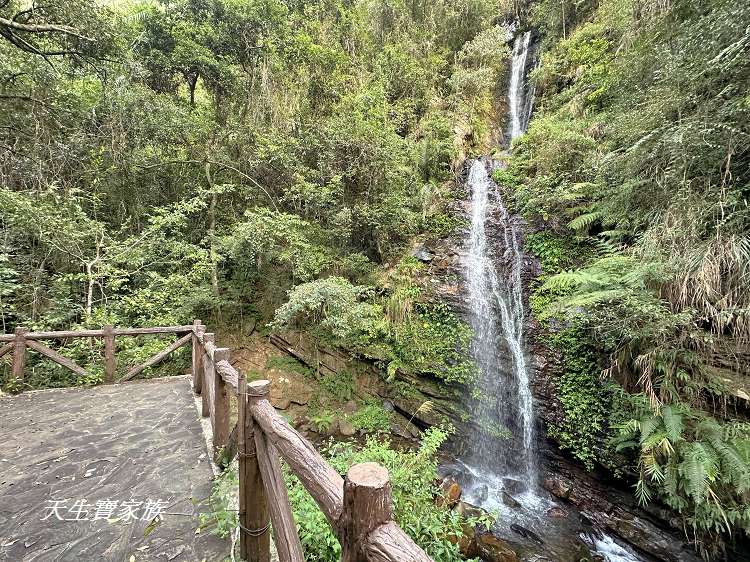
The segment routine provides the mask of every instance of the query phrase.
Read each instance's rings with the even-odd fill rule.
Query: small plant
[[[462,558],[458,547],[450,538],[462,536],[466,527],[476,528],[480,525],[491,525],[490,516],[478,518],[462,519],[459,514],[445,506],[438,506],[434,500],[440,492],[435,483],[437,478],[437,451],[448,436],[449,428],[433,427],[424,434],[421,446],[415,451],[400,451],[393,448],[389,442],[370,437],[362,448],[350,443],[332,443],[324,453],[332,466],[341,474],[345,474],[351,465],[366,462],[376,462],[388,469],[393,493],[395,521],[437,562],[461,562]],[[286,472],[285,477],[306,560],[318,562],[334,562],[340,559],[340,546],[329,524],[309,494],[294,475]]]
[[[315,432],[321,434],[327,433],[330,429],[335,419],[334,413],[326,409],[315,413],[310,417],[310,422]]]
[[[344,402],[351,400],[354,394],[354,382],[353,375],[347,371],[340,371],[338,372],[325,375],[319,382],[321,387],[339,401]]]
[[[200,514],[200,524],[199,531],[204,529],[211,528],[211,532],[221,537],[227,537],[238,525],[237,512],[232,505],[235,497],[239,480],[237,469],[233,467],[221,473],[214,482],[210,498],[210,511]]]
[[[390,431],[391,418],[390,413],[383,408],[382,404],[378,401],[367,401],[365,405],[352,415],[349,419],[355,429],[370,433],[380,433]]]
[[[314,378],[314,370],[300,361],[292,357],[284,355],[279,356],[272,356],[267,359],[266,366],[267,369],[276,369],[282,371],[297,373],[306,377],[307,378]]]

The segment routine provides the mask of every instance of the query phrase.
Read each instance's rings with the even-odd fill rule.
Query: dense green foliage
[[[329,462],[343,476],[352,465],[367,462],[377,462],[389,470],[394,505],[394,520],[437,562],[458,562],[463,559],[455,542],[467,528],[489,528],[494,521],[491,515],[463,518],[459,514],[436,501],[442,494],[437,484],[437,452],[450,433],[449,429],[435,427],[426,432],[418,449],[411,451],[402,451],[392,446],[389,441],[371,437],[362,446],[341,442],[331,442],[323,452]],[[313,562],[336,562],[340,559],[341,547],[329,523],[313,499],[295,475],[285,468],[285,477],[289,492],[289,497],[306,560]],[[225,471],[215,482],[211,498],[212,510],[201,518],[203,527],[225,537],[237,527],[237,512],[231,507],[237,484],[237,467]]]
[[[23,1],[0,2],[0,215],[3,235],[0,244],[0,322],[7,333],[17,327],[60,329],[74,326],[183,324],[194,317],[239,328],[268,322],[294,289],[287,311],[305,295],[338,288],[341,305],[357,298],[356,310],[368,313],[358,323],[385,318],[382,299],[371,299],[373,286],[386,293],[377,273],[402,255],[413,235],[423,232],[447,232],[457,224],[443,209],[454,158],[472,143],[482,144],[495,90],[508,53],[500,17],[513,6],[496,0],[435,0],[420,6],[365,0],[334,2],[267,0],[147,0],[106,2],[35,2],[29,11]],[[415,350],[407,343],[417,339],[412,324],[390,326],[392,343],[377,342],[380,334],[370,334],[370,346],[385,345],[385,351],[374,354],[385,363],[437,370],[447,368],[437,353],[465,337],[425,295],[417,313],[436,332]],[[61,351],[95,371],[100,350],[66,346]],[[87,383],[40,367],[31,385]],[[340,336],[346,319],[337,319],[333,335]],[[347,326],[348,331],[373,330],[373,326]],[[31,353],[29,367],[36,369],[40,359]],[[132,356],[143,358],[152,350],[144,348]],[[54,26],[41,33],[34,25]]]
[[[746,4],[719,0],[562,2],[542,0],[529,11],[530,22],[542,31],[544,48],[541,64],[533,75],[537,90],[537,113],[526,135],[517,142],[509,167],[498,179],[504,188],[515,194],[513,205],[541,232],[530,237],[528,247],[541,258],[545,275],[532,295],[532,307],[554,333],[549,344],[565,356],[558,387],[565,420],[551,432],[584,463],[604,462],[617,442],[638,474],[638,497],[645,502],[658,498],[680,512],[703,551],[720,550],[720,544],[705,535],[750,530],[750,512],[747,506],[750,442],[746,424],[747,405],[738,391],[749,377],[750,219],[747,203],[750,184],[750,67],[748,63],[750,11]],[[606,393],[599,378],[618,382],[627,394]],[[615,438],[606,452],[608,435]]]

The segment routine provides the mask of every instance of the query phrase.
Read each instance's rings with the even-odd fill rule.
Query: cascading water
[[[503,491],[510,488],[514,494],[526,492],[533,496],[537,481],[533,403],[523,337],[524,317],[522,270],[521,231],[516,219],[504,208],[496,184],[490,179],[485,162],[476,159],[470,169],[467,185],[471,192],[471,224],[464,267],[470,310],[470,323],[473,329],[472,356],[480,371],[469,406],[474,415],[478,430],[473,435],[463,462],[472,477],[465,487],[467,497],[477,503],[492,506],[501,500]],[[532,33],[528,32],[515,38],[508,95],[509,115],[509,136],[511,140],[523,133],[528,123],[531,104],[527,99],[526,72]]]
[[[526,80],[531,41],[531,32],[528,31],[521,35],[517,35],[514,41],[513,55],[511,67],[511,74],[508,92],[508,103],[509,121],[507,134],[510,141],[523,134],[528,126],[532,110],[534,94],[533,87],[528,85]]]
[[[472,356],[480,371],[476,386],[473,409],[480,429],[475,435],[466,464],[483,472],[516,479],[533,487],[536,480],[534,445],[534,416],[528,369],[523,342],[523,300],[521,274],[523,264],[520,246],[520,232],[499,198],[496,186],[489,177],[484,164],[477,159],[470,169],[468,183],[472,193],[472,223],[465,263],[465,272],[470,308],[470,323],[473,329]],[[488,238],[487,224],[490,217],[496,232]],[[488,241],[501,252],[498,256],[491,250]],[[504,439],[499,437],[506,429],[512,433]]]
[[[472,162],[466,184],[471,193],[471,223],[463,262],[469,309],[469,321],[474,331],[471,352],[479,371],[475,386],[465,405],[474,418],[476,429],[469,434],[466,450],[453,475],[461,481],[464,502],[503,512],[500,520],[512,534],[524,529],[524,537],[535,536],[551,558],[544,559],[578,560],[577,549],[584,543],[607,562],[640,562],[640,558],[607,535],[579,535],[578,525],[568,527],[561,521],[550,527],[545,514],[554,503],[539,488],[531,377],[524,346],[523,257],[520,219],[510,214],[503,204],[498,187],[488,175],[490,163],[480,159]],[[533,89],[525,79],[530,62],[531,32],[515,36],[508,94],[508,115],[507,144],[525,132],[532,111]],[[545,534],[543,542],[536,533]]]

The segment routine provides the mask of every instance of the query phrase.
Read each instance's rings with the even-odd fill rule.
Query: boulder
[[[461,526],[463,531],[461,535],[448,536],[448,540],[452,543],[457,545],[462,556],[467,559],[476,558],[479,554],[479,550],[475,530],[470,526],[465,524]]]
[[[456,481],[449,478],[444,480],[441,484],[441,496],[438,500],[438,504],[441,505],[451,507],[455,506],[458,502],[462,494],[462,490],[460,485]]]
[[[435,257],[433,253],[428,250],[425,246],[420,246],[413,251],[412,254],[413,257],[422,262],[427,263],[431,262]]]
[[[503,489],[510,494],[518,495],[522,493],[527,489],[527,485],[523,482],[513,478],[505,477],[502,479],[503,485]]]
[[[509,507],[514,508],[518,508],[522,505],[504,490],[502,493],[502,500],[503,504]]]
[[[558,506],[553,506],[547,510],[546,515],[551,518],[564,518],[568,516],[568,512],[562,508]]]
[[[278,410],[285,410],[289,408],[291,404],[290,399],[284,396],[278,396],[274,397],[271,393],[270,400],[271,404]]]
[[[338,429],[340,434],[347,437],[352,436],[356,433],[356,430],[352,423],[346,419],[340,419],[338,423]]]
[[[313,394],[313,389],[301,380],[290,380],[289,386],[286,390],[286,394],[291,402],[300,405],[307,405]]]
[[[480,517],[485,515],[485,511],[468,503],[461,501],[459,501],[455,507],[455,511],[461,516],[465,518],[474,517]]]
[[[544,488],[555,496],[562,499],[566,499],[570,496],[571,486],[561,478],[551,477],[544,479],[543,484]]]
[[[512,549],[508,543],[489,533],[479,535],[477,542],[480,558],[486,562],[520,562],[517,553]]]

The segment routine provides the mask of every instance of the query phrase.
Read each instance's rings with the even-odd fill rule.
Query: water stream
[[[489,176],[486,162],[475,159],[470,168],[467,185],[471,193],[471,223],[464,262],[464,271],[470,310],[469,320],[474,332],[471,353],[480,373],[469,402],[479,429],[472,434],[467,455],[462,460],[468,472],[475,474],[471,480],[481,482],[475,487],[471,485],[467,491],[470,498],[485,505],[500,500],[506,487],[514,494],[534,495],[538,482],[536,455],[535,426],[529,367],[524,349],[524,311],[522,278],[523,260],[520,225],[504,206],[496,185]],[[531,104],[527,100],[526,76],[531,34],[527,32],[515,38],[508,93],[509,121],[508,135],[511,140],[523,133],[528,123]]]
[[[539,485],[537,442],[531,382],[532,375],[525,348],[524,333],[523,269],[522,232],[520,220],[505,208],[498,187],[487,172],[495,164],[487,159],[478,159],[471,163],[466,184],[471,194],[470,208],[471,226],[467,236],[463,264],[465,284],[467,290],[468,320],[474,332],[471,353],[479,371],[473,390],[464,405],[472,415],[475,429],[468,434],[464,452],[454,473],[462,485],[464,501],[500,513],[501,526],[495,530],[507,538],[507,530],[517,533],[520,528],[544,537],[543,552],[557,560],[579,560],[575,553],[581,548],[597,553],[610,562],[632,562],[640,559],[607,535],[582,535],[574,517],[552,523],[546,514],[556,503]],[[533,88],[528,84],[527,72],[533,60],[531,31],[515,36],[507,97],[508,107],[507,145],[524,133],[529,123],[533,101]]]

